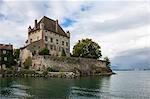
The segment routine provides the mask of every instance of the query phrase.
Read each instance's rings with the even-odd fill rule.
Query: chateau
[[[69,58],[70,54],[70,33],[69,31],[65,32],[61,27],[58,22],[58,20],[53,20],[45,16],[39,21],[35,20],[34,26],[33,29],[30,25],[28,28],[28,38],[25,43],[25,46],[21,48],[20,54],[20,58],[22,62],[24,62],[26,58],[36,56],[34,55],[38,55],[38,53],[41,49],[45,48],[49,49],[49,54],[52,56],[61,56],[62,50],[64,50],[67,57],[68,56]]]

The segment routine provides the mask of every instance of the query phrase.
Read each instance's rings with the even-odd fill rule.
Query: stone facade
[[[43,48],[48,48],[50,52],[48,53],[52,56],[61,56],[61,53],[63,49],[68,57],[70,56],[70,32],[64,32],[64,31],[60,26],[57,19],[56,21],[49,18],[45,16],[38,22],[35,19],[35,24],[33,28],[30,27],[32,26],[29,26],[28,31],[28,39],[27,39],[25,47],[22,47],[20,52],[21,56],[20,58],[23,63],[25,59],[30,56],[31,57],[38,54],[39,50],[41,50]]]
[[[99,73],[110,73],[112,72],[111,69],[106,66],[106,61],[102,60],[90,59],[86,58],[82,58],[68,57],[61,57],[57,58],[59,57],[45,56],[34,56],[32,61],[32,65],[31,69],[36,70],[44,70],[49,67],[55,67],[56,69],[56,66],[59,70],[67,72],[74,72],[74,70],[77,70],[83,74],[86,73],[84,74],[92,75],[94,72],[94,74]]]

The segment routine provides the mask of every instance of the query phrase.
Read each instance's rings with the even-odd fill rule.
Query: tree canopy
[[[73,48],[73,56],[75,57],[79,57],[90,58],[97,59],[101,57],[102,56],[101,53],[101,47],[98,45],[99,44],[93,41],[92,40],[92,39],[87,38],[85,39],[79,40],[75,46]]]
[[[31,68],[29,67],[32,66],[32,59],[33,58],[29,57],[25,60],[24,64],[24,68],[27,69]]]
[[[14,49],[14,54],[13,52],[14,59],[20,60],[19,59],[20,53],[20,49]]]
[[[106,64],[107,67],[110,67],[111,63],[109,58],[108,57],[104,57],[104,59],[107,63]]]

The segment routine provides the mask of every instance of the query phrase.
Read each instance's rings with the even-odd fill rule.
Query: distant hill
[[[146,69],[150,69],[150,48],[145,48],[141,49],[129,50],[122,53],[119,53],[121,54],[113,59],[112,60],[112,69],[137,69],[141,70]]]

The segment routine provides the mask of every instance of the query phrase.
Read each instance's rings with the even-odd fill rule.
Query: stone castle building
[[[25,46],[21,48],[20,52],[20,56],[22,63],[27,58],[30,56],[31,57],[38,54],[39,51],[44,48],[48,48],[49,50],[49,54],[52,56],[61,56],[62,50],[64,50],[66,54],[66,56],[70,56],[70,33],[69,31],[65,32],[61,27],[58,22],[58,20],[53,20],[45,16],[38,22],[36,19],[35,22],[34,27],[29,26],[28,31],[28,38]]]

